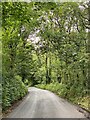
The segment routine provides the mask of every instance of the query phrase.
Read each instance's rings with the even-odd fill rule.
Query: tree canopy
[[[19,99],[23,97],[27,92],[27,86],[33,86],[35,85],[47,89],[51,90],[55,92],[61,96],[75,102],[77,102],[88,108],[89,88],[89,71],[88,67],[89,61],[89,52],[90,54],[88,43],[89,45],[88,32],[90,26],[89,21],[90,20],[89,15],[90,8],[88,3],[65,2],[61,3],[47,2],[49,3],[37,2],[29,2],[31,3],[23,2],[6,2],[2,4],[2,52],[3,50],[2,59],[3,59],[2,64],[2,79],[3,95],[2,93],[3,110],[6,110],[14,101]]]

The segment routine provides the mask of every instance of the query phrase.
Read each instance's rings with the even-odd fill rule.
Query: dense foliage
[[[48,89],[59,94],[61,96],[77,103],[78,102],[88,108],[89,92],[89,85],[88,87],[89,79],[88,72],[89,54],[88,43],[89,15],[88,17],[89,9],[89,3],[78,3],[74,2],[60,3],[41,3],[35,2],[25,3],[8,3],[10,2],[1,4],[3,8],[2,13],[2,21],[3,21],[2,25],[3,39],[2,44],[3,42],[3,64],[2,62],[3,68],[3,109],[5,109],[12,104],[15,100],[19,99],[25,95],[27,91],[26,85],[30,86],[31,85],[36,85],[42,88]]]
[[[3,95],[2,98],[3,96],[2,102],[3,110],[6,110],[7,107],[11,106],[12,103],[24,97],[27,92],[27,88],[26,87],[19,76],[15,76],[15,78],[10,78],[12,79],[9,78],[8,77],[4,83],[3,88]]]

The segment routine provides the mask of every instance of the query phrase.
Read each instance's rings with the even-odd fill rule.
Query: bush
[[[8,80],[8,79],[3,82],[2,93],[2,109],[5,110],[10,106],[11,106],[12,103],[20,99],[25,96],[25,95],[27,92],[28,91],[26,87],[22,81],[20,76],[16,76],[12,79]]]

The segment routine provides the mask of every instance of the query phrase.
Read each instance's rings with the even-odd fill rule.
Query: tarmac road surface
[[[85,118],[84,115],[77,110],[77,106],[75,106],[72,104],[63,99],[58,97],[58,96],[51,92],[47,90],[44,90],[33,87],[30,87],[29,89],[29,93],[28,95],[22,103],[17,107],[9,114],[8,118]]]

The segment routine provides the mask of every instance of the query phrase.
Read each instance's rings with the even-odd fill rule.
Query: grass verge
[[[39,84],[35,86],[42,89],[45,89],[51,91],[55,93],[59,96],[65,99],[66,99],[71,102],[75,104],[80,106],[81,107],[85,109],[89,112],[90,112],[90,101],[89,103],[90,99],[90,96],[88,94],[84,95],[82,94],[84,93],[80,92],[80,89],[76,88],[77,89],[73,88],[73,90],[71,87],[71,89],[67,87],[68,86],[60,83],[51,83],[46,85],[44,84]]]

